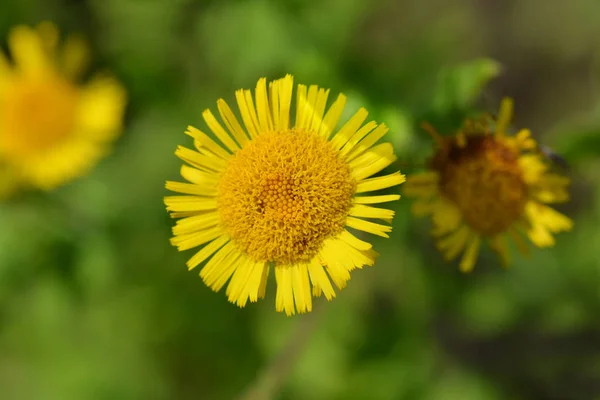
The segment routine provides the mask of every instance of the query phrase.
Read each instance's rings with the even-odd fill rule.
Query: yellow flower
[[[540,248],[554,245],[553,233],[571,230],[573,224],[570,219],[545,204],[568,201],[567,187],[569,179],[551,172],[529,131],[525,129],[521,130],[514,136],[506,136],[505,131],[511,118],[512,110],[512,101],[504,98],[495,127],[489,124],[487,116],[477,120],[468,120],[456,136],[442,137],[431,126],[425,126],[436,141],[439,148],[431,160],[429,171],[409,177],[404,188],[404,195],[417,198],[411,209],[416,216],[431,216],[433,224],[432,234],[437,238],[437,246],[447,260],[452,260],[465,250],[459,265],[463,272],[471,272],[476,261],[481,241],[485,239],[493,250],[499,254],[505,266],[509,266],[509,257],[507,249],[507,237],[511,238],[524,254],[527,250],[524,236]]]
[[[76,80],[84,73],[87,57],[87,47],[78,37],[68,37],[63,47],[58,46],[58,30],[52,23],[44,22],[35,29],[23,26],[14,27],[9,35],[8,43],[14,66],[0,53],[0,164],[2,168],[0,177],[5,177],[13,188],[20,186],[31,186],[46,190],[54,188],[74,178],[84,174],[107,152],[110,143],[120,132],[123,111],[125,104],[125,92],[115,80],[107,77],[97,77],[85,86],[76,85]]]
[[[199,274],[213,291],[219,291],[231,277],[226,292],[229,300],[241,307],[264,296],[270,267],[274,268],[277,285],[276,309],[290,315],[312,311],[312,296],[324,295],[329,300],[336,297],[332,283],[341,290],[350,278],[350,270],[374,263],[375,254],[371,244],[356,237],[348,228],[387,237],[392,227],[363,219],[380,219],[390,224],[394,211],[370,205],[398,200],[399,194],[359,195],[399,185],[406,180],[400,172],[369,179],[396,160],[391,143],[375,144],[389,129],[372,121],[363,125],[368,113],[362,108],[334,134],[334,130],[342,113],[346,99],[341,93],[325,113],[329,91],[315,86],[297,85],[295,123],[291,121],[293,78],[288,75],[267,85],[265,77],[258,81],[254,99],[250,90],[237,90],[236,97],[244,129],[224,99],[217,100],[218,110],[227,131],[208,109],[202,114],[206,124],[222,144],[218,144],[198,129],[190,126],[186,133],[193,138],[196,150],[179,147],[175,154],[188,164],[182,167],[181,174],[189,183],[167,182],[166,187],[172,191],[185,194],[164,198],[173,218],[181,218],[173,229],[172,243],[182,250],[204,245],[187,263],[189,270],[209,259]]]

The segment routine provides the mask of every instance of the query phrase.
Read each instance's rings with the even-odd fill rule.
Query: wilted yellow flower
[[[108,151],[110,142],[119,134],[125,102],[125,92],[114,79],[107,77],[96,77],[83,87],[76,84],[87,64],[87,48],[81,39],[73,36],[66,39],[65,45],[60,48],[57,28],[53,24],[46,22],[34,29],[24,26],[17,26],[11,30],[8,40],[12,64],[0,53],[0,159],[2,183],[7,193],[7,187],[31,186],[46,190],[51,189],[85,173]]]
[[[345,286],[353,269],[374,264],[375,254],[371,244],[356,237],[348,228],[388,237],[391,226],[364,220],[379,219],[391,224],[394,211],[370,205],[398,200],[399,194],[359,195],[392,187],[403,183],[406,177],[398,172],[375,178],[369,178],[396,160],[391,143],[375,144],[389,129],[372,121],[363,125],[368,113],[362,108],[334,134],[334,130],[342,113],[346,99],[341,93],[325,113],[329,91],[315,86],[297,85],[295,123],[291,121],[293,78],[289,75],[268,84],[264,78],[258,81],[254,99],[250,90],[237,90],[236,97],[244,128],[224,100],[219,99],[216,104],[227,131],[208,109],[202,114],[206,124],[222,144],[218,144],[198,129],[189,127],[186,133],[194,138],[195,150],[179,147],[175,154],[190,165],[181,167],[181,175],[191,183],[166,182],[169,190],[185,194],[164,198],[173,218],[181,218],[173,229],[172,243],[182,250],[204,245],[187,263],[190,269],[209,259],[199,274],[209,287],[218,292],[230,279],[226,292],[229,300],[241,307],[264,296],[270,267],[274,268],[277,284],[276,309],[290,315],[312,311],[312,297],[324,293],[328,301],[336,296],[331,281],[341,290]]]
[[[432,233],[437,238],[437,246],[447,260],[452,260],[465,250],[460,263],[460,269],[465,272],[471,271],[475,264],[482,239],[486,240],[492,249],[498,253],[505,265],[509,264],[507,237],[511,238],[522,252],[527,252],[525,236],[538,247],[547,247],[555,245],[552,233],[571,230],[573,224],[570,219],[545,204],[568,201],[567,187],[569,179],[551,172],[529,131],[525,129],[521,130],[514,136],[506,136],[505,131],[511,118],[512,110],[512,101],[504,98],[496,125],[489,124],[487,116],[477,120],[467,120],[463,128],[455,136],[441,137],[431,126],[426,126],[439,147],[431,161],[429,171],[409,177],[404,188],[404,195],[417,198],[412,207],[413,213],[418,216],[431,216],[434,227]]]

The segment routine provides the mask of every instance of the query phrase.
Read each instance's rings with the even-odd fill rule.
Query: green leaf
[[[433,101],[433,108],[437,113],[444,114],[451,112],[453,110],[464,110],[473,104],[481,92],[484,86],[492,79],[498,76],[501,71],[501,64],[491,59],[483,58],[478,59],[459,65],[442,69],[438,75],[437,86],[434,92]]]

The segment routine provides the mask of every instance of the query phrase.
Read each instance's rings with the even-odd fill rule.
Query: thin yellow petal
[[[379,190],[395,186],[401,184],[406,181],[406,177],[398,171],[392,174],[379,177],[371,178],[361,181],[357,185],[356,193],[360,193]]]
[[[298,84],[297,88],[296,103],[296,111],[295,128],[304,128],[304,122],[306,118],[305,114],[308,108],[306,107],[307,99],[307,86],[302,84]]]
[[[211,151],[211,152],[225,160],[231,157],[231,154],[213,140],[207,135],[203,132],[196,128],[192,126],[188,126],[185,133],[192,137],[197,141],[204,147]]]
[[[378,196],[366,196],[354,197],[353,202],[356,204],[373,204],[391,202],[400,199],[401,195],[380,195]]]
[[[382,219],[390,223],[394,216],[395,212],[392,210],[385,209],[362,205],[358,204],[351,207],[348,214],[357,217]]]
[[[229,151],[233,153],[241,148],[236,144],[232,138],[225,130],[217,120],[209,109],[206,109],[202,114],[203,118],[210,129],[225,146]]]
[[[188,260],[187,265],[189,270],[191,270],[207,259],[230,240],[228,236],[221,236],[206,245],[193,256]]]
[[[266,290],[270,268],[269,264],[265,264],[263,271],[263,275],[262,275],[258,293],[258,297],[260,298],[264,298],[266,293]]]
[[[245,290],[249,288],[249,284],[254,268],[255,263],[243,256],[237,263],[237,267],[234,272],[228,285],[226,290],[226,294],[230,302],[234,303],[240,307],[244,307],[249,299],[249,290]],[[256,285],[256,290],[258,291],[259,282],[257,280]]]
[[[509,98],[504,98],[501,103],[499,112],[498,119],[496,126],[496,138],[501,138],[504,136],[505,132],[509,125],[512,117],[513,109],[513,101]]]
[[[275,266],[275,272],[277,284],[276,299],[276,311],[280,312],[285,311],[286,315],[290,316],[295,314],[293,291],[293,287],[292,266]]]
[[[326,113],[320,126],[319,135],[327,139],[328,139],[336,128],[345,106],[346,98],[343,94],[339,94],[337,98]]]
[[[458,230],[442,239],[437,241],[437,246],[443,254],[445,259],[448,261],[452,260],[457,257],[459,253],[463,250],[470,235],[470,231],[467,226],[463,225]]]
[[[346,225],[352,228],[377,235],[386,238],[390,237],[386,234],[392,231],[392,227],[371,222],[352,217],[347,217]]]
[[[171,243],[178,248],[179,251],[183,251],[202,245],[211,241],[224,234],[223,230],[220,226],[217,226],[201,231],[194,232],[189,234],[181,235],[176,236],[171,239]]]
[[[215,185],[203,185],[187,183],[176,182],[172,181],[167,181],[165,186],[168,190],[179,193],[194,195],[203,196],[214,197],[217,193]]]
[[[237,255],[241,254],[234,244],[230,241],[221,247],[209,260],[201,270],[199,275],[208,286],[214,285],[214,284],[218,279],[223,271],[223,261],[232,254]],[[233,272],[233,269],[229,275],[230,277]]]
[[[345,230],[340,234],[339,238],[351,246],[359,250],[364,250],[362,251],[368,250],[372,248],[372,245],[369,243],[364,241],[357,238],[352,234],[346,230]]]
[[[217,203],[216,199],[203,197],[182,195],[177,195],[173,196],[167,196],[163,199],[167,207],[167,211],[198,211],[213,210],[217,208]]]
[[[269,103],[267,91],[266,78],[261,78],[257,83],[255,93],[256,104],[256,108],[260,129],[260,133],[269,132],[273,130],[273,126],[272,117],[269,108]]]
[[[357,131],[361,126],[367,117],[369,112],[364,108],[360,108],[350,119],[349,121],[344,124],[331,140],[332,145],[336,150],[340,150],[347,142]]]
[[[372,132],[368,133],[366,137],[355,146],[353,147],[351,151],[347,154],[346,159],[348,162],[359,156],[369,149],[388,132],[389,128],[383,123],[376,127]]]
[[[248,141],[248,137],[243,129],[240,124],[235,115],[227,103],[222,98],[217,101],[217,107],[219,111],[221,117],[230,133],[235,139],[240,146],[244,146]]]
[[[279,112],[280,110],[279,125],[280,129],[284,131],[290,129],[290,123],[291,101],[293,93],[293,79],[292,75],[287,74],[284,78],[280,80],[279,91]]]
[[[30,75],[42,75],[54,70],[49,59],[48,54],[44,51],[44,47],[40,36],[31,28],[24,26],[17,26],[10,31],[8,39],[8,43],[12,57],[17,68],[24,73]]]
[[[480,246],[481,238],[477,235],[473,235],[467,246],[459,265],[460,270],[465,273],[471,272],[474,266],[477,259]]]
[[[383,143],[375,147],[371,150],[365,153],[351,162],[349,165],[352,171],[352,175],[356,181],[360,181],[377,173],[393,163],[397,158],[394,153],[392,145],[389,143]]]
[[[220,158],[207,156],[186,148],[182,146],[178,146],[174,154],[191,165],[202,170],[219,172],[225,169],[226,165],[225,161]]]
[[[221,258],[218,264],[211,265],[212,273],[202,278],[206,285],[216,292],[220,291],[227,282],[238,269],[242,263],[246,263],[246,260],[240,252],[236,250],[232,250],[223,258]],[[207,265],[211,263],[212,258]],[[202,277],[202,270],[201,275]]]
[[[280,130],[280,116],[279,89],[280,81],[276,80],[269,82],[269,98],[271,110],[271,114],[273,118],[273,125],[275,130]]]
[[[323,291],[322,292],[329,301],[337,296],[326,273],[322,265],[316,260],[312,260],[308,266],[308,269],[311,282],[314,287],[318,288],[317,292]],[[317,295],[314,289],[313,290],[313,294]]]
[[[174,235],[182,235],[191,233],[196,231],[203,230],[210,227],[217,225],[220,219],[218,212],[209,212],[209,213],[197,215],[180,219],[172,229]]]
[[[250,91],[246,90],[237,90],[235,93],[236,99],[241,116],[247,131],[252,139],[259,135],[258,134],[259,126],[258,121],[253,103],[252,98]]]
[[[293,282],[292,283],[296,308],[299,313],[304,313],[312,311],[312,296],[310,286],[308,271],[308,266],[305,264],[299,264],[291,267],[293,274]]]
[[[319,89],[318,92],[314,107],[314,110],[312,120],[309,126],[309,130],[316,132],[320,132],[323,121],[323,117],[327,101],[330,91],[329,89]]]
[[[194,184],[205,186],[215,186],[218,181],[218,177],[213,173],[208,173],[186,165],[182,165],[180,172],[181,176],[188,181]]]

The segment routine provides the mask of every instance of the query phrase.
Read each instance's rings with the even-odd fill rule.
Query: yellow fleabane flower
[[[189,165],[182,166],[181,175],[190,183],[166,182],[169,190],[184,194],[164,198],[173,218],[181,218],[173,229],[172,243],[182,250],[203,246],[187,263],[190,270],[208,259],[199,275],[211,289],[218,291],[229,281],[226,292],[229,300],[241,307],[264,296],[270,267],[274,268],[277,285],[276,310],[292,314],[309,312],[312,308],[312,296],[324,295],[329,300],[336,296],[332,283],[340,289],[345,286],[353,269],[373,264],[376,255],[371,244],[356,237],[349,228],[386,237],[391,230],[390,225],[364,220],[373,219],[390,223],[394,214],[392,210],[371,206],[400,199],[398,194],[364,195],[404,183],[405,177],[399,172],[371,178],[396,160],[391,143],[375,144],[389,129],[372,121],[363,125],[368,113],[363,107],[341,128],[335,131],[346,101],[341,93],[325,113],[329,91],[315,86],[297,85],[295,121],[291,122],[293,79],[290,75],[267,84],[265,77],[259,80],[253,97],[250,90],[237,90],[236,99],[245,129],[223,99],[216,102],[226,130],[209,110],[204,110],[203,117],[207,125],[221,143],[214,141],[198,129],[189,127],[186,133],[193,138],[196,150],[179,147],[175,153]]]
[[[411,209],[416,216],[431,216],[434,227],[432,233],[437,239],[437,246],[447,260],[452,260],[464,251],[459,268],[464,272],[470,272],[474,267],[482,239],[486,240],[492,249],[498,253],[505,265],[509,265],[509,255],[507,249],[507,237],[511,238],[522,252],[527,252],[527,247],[523,237],[528,237],[533,244],[541,248],[555,245],[553,233],[571,230],[573,224],[570,219],[545,204],[568,201],[567,185],[570,179],[551,172],[529,130],[523,129],[513,136],[508,136],[504,133],[512,116],[512,101],[504,98],[497,122],[493,127],[485,116],[478,120],[468,120],[456,136],[442,137],[430,126],[425,127],[437,142],[438,148],[430,163],[430,170],[409,177],[403,191],[406,196],[417,198]]]
[[[84,71],[87,63],[87,47],[78,37],[68,37],[60,48],[57,28],[53,24],[46,22],[34,29],[24,26],[17,26],[10,31],[8,42],[12,63],[0,53],[0,177],[4,195],[21,186],[30,186],[45,190],[52,189],[74,178],[85,174],[108,150],[110,144],[120,132],[125,101],[124,89],[113,79],[108,77],[95,77],[85,87],[75,83]]]

